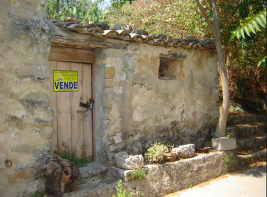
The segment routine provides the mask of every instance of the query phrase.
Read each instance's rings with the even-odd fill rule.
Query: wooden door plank
[[[86,113],[89,113],[89,120],[87,119],[88,117],[87,115],[84,122],[84,148],[86,156],[93,155],[92,137],[92,108],[91,110]],[[82,101],[84,102],[89,101],[90,98],[92,98],[91,83],[91,64],[83,64],[83,94]]]
[[[83,86],[83,78],[82,80],[83,73],[82,75],[83,71],[82,64],[78,63],[71,63],[71,70],[74,71],[78,71],[78,85],[79,91],[75,92],[71,92],[71,109],[72,129],[72,150],[76,150],[77,152],[77,156],[80,157],[82,156],[83,142],[83,117],[84,113],[77,113],[77,110],[84,110],[85,108],[79,106],[80,100],[82,98]]]
[[[49,62],[50,66],[50,91],[51,105],[54,113],[53,114],[53,121],[52,134],[51,145],[53,154],[54,150],[58,150],[58,146],[57,141],[58,140],[57,133],[58,130],[57,125],[58,127],[57,120],[57,97],[56,92],[53,92],[53,70],[57,70],[57,62],[55,61],[51,61]]]
[[[75,53],[67,52],[63,52],[53,51],[55,52],[51,52],[49,56],[49,60],[62,61],[79,62],[93,63],[94,61],[94,55],[90,54]]]
[[[70,97],[70,92],[57,92],[57,97],[58,117],[58,141],[59,151],[60,151],[64,150],[62,146],[62,143],[65,142],[72,152],[71,147],[71,116]],[[66,62],[57,62],[57,70],[70,70],[70,63]]]
[[[79,49],[73,48],[57,47],[53,46],[52,48],[51,46],[50,53],[53,52],[66,52],[75,53],[90,54],[94,55],[94,51],[92,50]]]

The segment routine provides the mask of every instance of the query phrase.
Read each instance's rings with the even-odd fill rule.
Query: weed
[[[168,147],[163,144],[157,143],[153,144],[152,145],[147,151],[145,154],[145,157],[148,162],[161,162],[163,159],[164,154],[168,152]]]
[[[136,169],[138,170],[134,170],[129,173],[129,177],[133,177],[132,178],[140,180],[146,177],[147,175],[147,173],[142,169]]]
[[[224,159],[224,166],[226,166],[226,167],[234,163],[235,161],[235,159],[228,154],[227,154]]]
[[[234,134],[230,133],[225,136],[227,137],[232,137],[233,135]]]
[[[63,142],[62,145],[64,148],[64,149],[60,154],[58,151],[54,151],[54,154],[59,155],[61,158],[66,159],[73,163],[79,167],[83,167],[87,165],[86,164],[91,162],[93,161],[93,157],[91,156],[84,157],[82,158],[78,158],[77,156],[77,152],[76,150],[72,152],[70,150],[66,143]]]
[[[126,191],[127,190],[123,189],[122,180],[118,180],[120,181],[117,181],[117,188],[116,186],[117,194],[116,195],[112,195],[112,197],[127,197],[128,196]],[[133,197],[133,193],[131,192],[129,195],[129,197]]]
[[[176,132],[179,136],[181,133],[180,129],[177,129]]]
[[[237,112],[241,113],[246,114],[247,112],[238,106],[234,107],[235,106],[230,106],[229,109],[230,112]]]
[[[36,192],[32,195],[30,196],[33,197],[43,197],[45,194],[43,192],[36,190],[38,191],[34,191]]]
[[[193,185],[191,183],[188,188],[193,188]]]

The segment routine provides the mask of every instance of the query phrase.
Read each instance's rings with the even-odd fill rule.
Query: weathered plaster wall
[[[50,153],[51,143],[51,133],[53,112],[50,106],[49,85],[49,65],[48,58],[50,45],[54,32],[54,25],[45,18],[45,0],[1,0],[0,5],[0,105],[0,196],[25,196],[35,191],[41,185],[37,178],[40,176],[39,169],[40,159]],[[5,160],[8,159],[14,164],[10,167],[5,167]]]
[[[210,141],[211,135],[215,128],[218,118],[218,76],[216,55],[214,52],[191,49],[175,48],[168,48],[138,43],[128,43],[120,49],[100,49],[96,51],[95,74],[96,94],[95,113],[96,157],[98,161],[114,164],[114,153],[124,150],[131,154],[137,154],[144,153],[149,146],[155,142],[178,145],[190,143],[200,146]],[[169,52],[179,54],[187,57],[183,60],[174,60],[176,71],[176,79],[170,80],[158,79],[159,66],[160,62],[159,57],[162,54],[168,54]]]

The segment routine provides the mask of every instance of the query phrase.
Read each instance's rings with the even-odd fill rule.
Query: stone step
[[[96,183],[91,183],[87,182],[85,185],[78,187],[76,191],[73,191],[68,193],[64,193],[63,196],[64,197],[108,197],[114,195],[112,194],[116,194],[117,181],[119,181],[116,179],[106,179],[108,180],[103,180]]]
[[[232,134],[231,138],[232,137],[237,138],[248,137],[252,135],[254,135],[260,133],[266,133],[267,129],[267,125],[259,124],[255,124],[253,125],[249,125],[233,126],[227,127],[226,132],[226,134]]]
[[[250,150],[254,148],[260,148],[262,146],[266,147],[266,136],[261,136],[259,137],[253,137],[241,139],[237,140],[237,149],[238,151],[243,150]]]
[[[228,118],[227,125],[234,125],[242,123],[249,123],[247,124],[251,123],[258,122],[267,124],[266,123],[266,116],[260,115],[229,115]]]
[[[79,179],[75,180],[75,185],[77,185],[79,187],[86,184],[91,183],[91,184],[94,183],[101,182],[99,181],[106,180],[108,177],[108,173],[109,167],[104,166],[99,163],[95,162],[91,162],[93,163],[86,164],[88,165],[80,169],[80,175]]]
[[[266,161],[266,149],[263,150],[251,153],[244,155],[239,155],[237,156],[238,164],[238,165],[240,168],[245,167],[249,165],[258,161]]]

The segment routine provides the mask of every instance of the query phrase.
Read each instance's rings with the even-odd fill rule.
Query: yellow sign
[[[55,92],[70,91],[78,91],[78,71],[64,71],[54,70],[53,73],[53,89]]]

